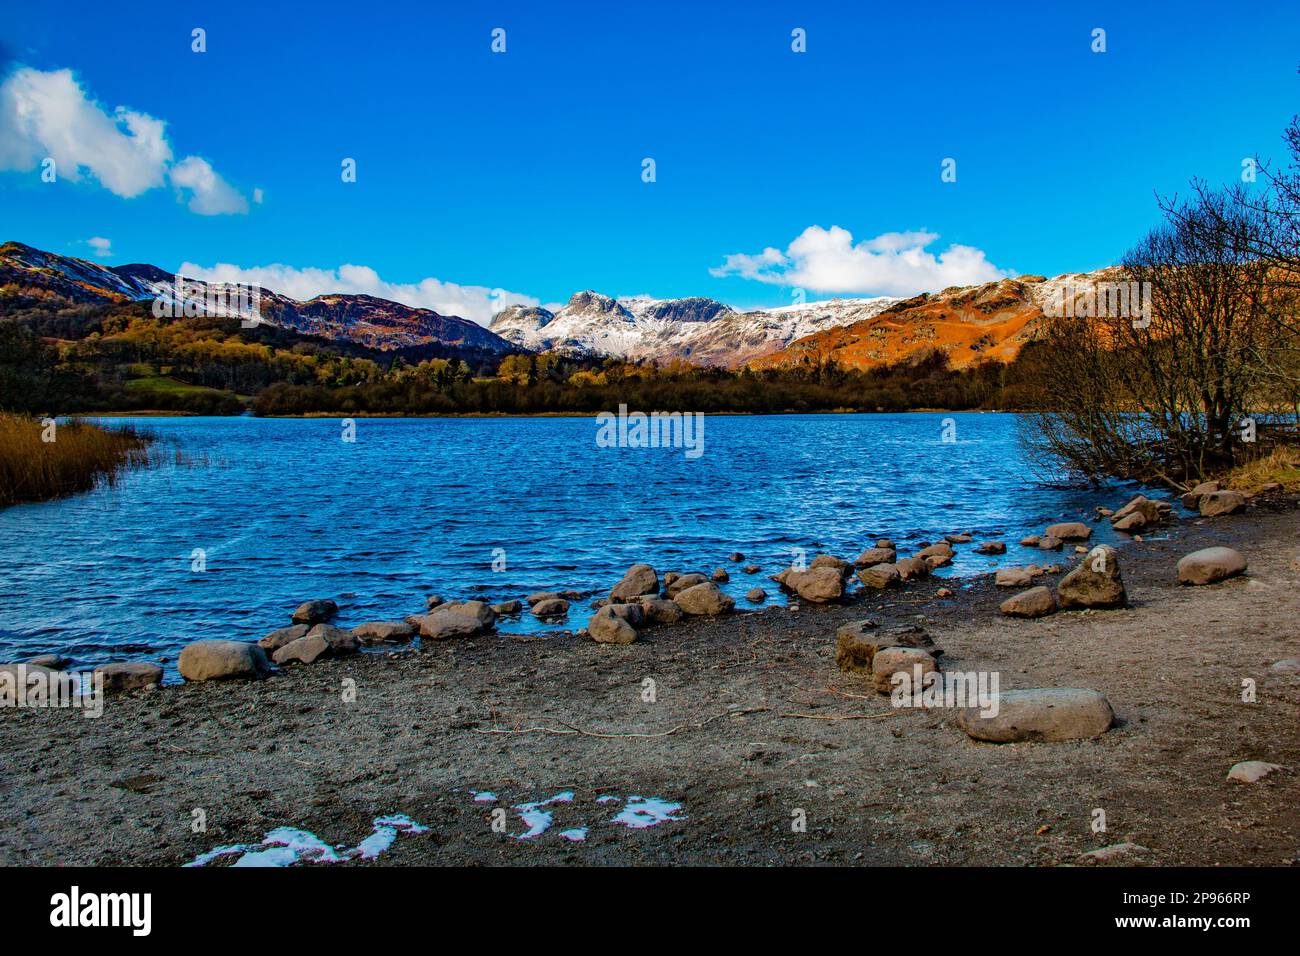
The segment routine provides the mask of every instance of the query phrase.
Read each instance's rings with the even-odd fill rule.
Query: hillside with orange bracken
[[[784,348],[749,362],[750,367],[765,368],[834,359],[843,366],[864,369],[900,361],[936,349],[946,352],[954,369],[987,359],[1013,360],[1065,283],[1086,284],[1102,277],[1100,273],[1062,276],[1052,280],[1028,275],[967,287],[953,287],[937,293],[924,293],[896,303],[873,316],[845,326],[830,328],[792,342]]]

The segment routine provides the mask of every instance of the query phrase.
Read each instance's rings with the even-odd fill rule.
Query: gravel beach
[[[768,608],[644,630],[633,645],[603,645],[570,636],[525,639],[493,634],[286,667],[262,681],[193,684],[110,698],[98,720],[67,710],[0,710],[0,864],[182,865],[222,844],[258,843],[275,827],[299,827],[334,847],[360,845],[382,817],[403,813],[425,830],[399,833],[385,851],[338,865],[670,864],[1060,865],[1105,845],[1138,844],[1115,862],[1163,865],[1286,865],[1300,862],[1300,674],[1270,670],[1277,660],[1300,657],[1300,524],[1294,495],[1255,501],[1238,516],[1184,519],[1118,552],[1131,606],[1117,610],[1065,611],[1032,621],[1003,617],[991,574],[959,581],[927,579],[894,591],[855,594],[843,605]],[[1002,688],[1077,687],[1100,690],[1115,710],[1116,726],[1095,740],[984,744],[962,733],[949,709],[897,709],[862,675],[836,669],[836,627],[867,616],[881,624],[920,623],[942,649],[944,670],[997,670]],[[1202,588],[1179,585],[1175,568],[1183,554],[1216,544],[1234,547],[1250,561],[1247,575]],[[1287,767],[1254,785],[1227,781],[1229,768],[1250,759]],[[1069,548],[1043,561],[1078,561]],[[1254,702],[1243,701],[1243,681],[1253,681]]]

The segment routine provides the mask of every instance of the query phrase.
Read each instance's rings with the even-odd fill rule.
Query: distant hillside
[[[959,369],[981,360],[1012,361],[1031,337],[1043,317],[1064,294],[1072,295],[1110,277],[1114,270],[1103,270],[1093,273],[1065,275],[1049,280],[1041,276],[1023,276],[970,287],[955,287],[894,302],[879,313],[845,325],[829,328],[799,339],[781,349],[748,362],[753,368],[771,368],[832,359],[848,368],[867,369],[894,363],[933,351],[945,354],[951,367]]]
[[[518,349],[496,334],[471,321],[370,296],[334,294],[319,296],[304,303],[264,288],[261,292],[262,319],[269,324],[320,338],[353,343],[385,351],[414,346],[436,345],[501,355]],[[16,242],[0,245],[0,286],[14,286],[24,295],[76,303],[115,303],[154,300],[157,283],[173,284],[175,277],[154,266],[141,264],[112,267],[44,251]],[[207,288],[207,283],[187,278],[186,284]]]

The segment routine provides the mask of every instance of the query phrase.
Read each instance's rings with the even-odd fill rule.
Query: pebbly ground
[[[496,635],[285,669],[263,682],[172,687],[110,701],[99,720],[70,711],[0,710],[0,864],[179,865],[220,844],[258,841],[275,826],[300,826],[332,844],[357,845],[380,815],[405,813],[429,830],[400,836],[376,864],[717,864],[1056,865],[1103,845],[1132,841],[1152,850],[1144,863],[1282,865],[1300,862],[1300,677],[1269,672],[1271,662],[1300,655],[1300,527],[1294,501],[1272,501],[1230,518],[1182,520],[1163,536],[1124,546],[1120,562],[1133,607],[1124,610],[1062,613],[1035,622],[1002,618],[990,576],[969,580],[952,598],[936,599],[937,579],[837,607],[775,608],[645,631],[634,645],[603,646],[569,637],[528,640]],[[836,626],[867,616],[883,623],[921,620],[943,649],[946,670],[998,669],[1002,688],[1082,685],[1107,694],[1119,725],[1095,741],[996,745],[972,742],[943,710],[895,710],[858,675],[840,673],[833,664]],[[1213,544],[1235,545],[1251,562],[1247,577],[1200,589],[1178,586],[1173,567],[1182,553]],[[613,822],[631,794],[679,803],[678,819],[639,829]],[[566,793],[573,799],[551,805],[553,826],[529,840],[517,806]],[[1292,768],[1253,786],[1225,782],[1227,768],[1251,758]],[[1257,702],[1241,701],[1245,678],[1256,681]],[[196,807],[206,814],[207,831],[191,832]],[[586,826],[585,841],[573,843],[560,832]],[[1091,830],[1097,808],[1106,812],[1106,833]],[[347,680],[355,681],[356,701],[343,700]],[[470,791],[490,791],[498,799],[476,801]]]

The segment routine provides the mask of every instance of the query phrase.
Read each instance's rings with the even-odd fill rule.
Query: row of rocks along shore
[[[554,590],[500,603],[428,597],[425,612],[397,621],[371,621],[346,630],[330,623],[339,612],[333,600],[308,600],[293,611],[290,624],[272,631],[258,641],[202,640],[184,646],[177,668],[186,682],[261,679],[280,667],[301,666],[358,653],[363,647],[404,644],[417,638],[433,643],[491,633],[499,621],[527,612],[546,622],[563,622],[573,602],[591,597],[591,592]],[[1109,545],[1087,546],[1094,529],[1086,522],[1055,523],[1018,543],[1050,554],[1070,551],[1078,560],[1071,570],[1060,562],[997,569],[994,584],[1014,592],[1001,603],[1001,613],[1013,618],[1038,618],[1064,610],[1125,608],[1128,601],[1117,550]],[[632,565],[607,595],[590,602],[596,613],[574,637],[614,646],[633,644],[645,629],[673,626],[688,617],[714,617],[735,612],[735,600],[717,587],[731,577],[724,567],[711,572],[660,572],[646,563]],[[953,533],[936,542],[919,542],[917,553],[900,558],[894,541],[880,538],[852,561],[822,553],[804,567],[789,567],[770,577],[783,591],[809,605],[843,602],[856,584],[866,593],[904,588],[952,562],[958,546],[973,545],[973,553],[993,556],[1007,553],[1005,540],[976,541],[970,533]],[[1083,687],[1001,691],[997,716],[984,716],[976,706],[959,711],[957,724],[973,738],[990,742],[1071,740],[1098,736],[1112,727],[1115,714],[1103,694]],[[890,693],[895,673],[924,676],[941,672],[943,652],[920,625],[880,626],[865,619],[838,628],[835,663],[843,671],[861,675],[878,693]],[[1248,565],[1244,555],[1228,547],[1211,547],[1183,556],[1174,570],[1180,582],[1193,586],[1210,585],[1245,573]],[[1117,510],[1098,506],[1095,517],[1140,541],[1142,532],[1177,520],[1173,502],[1138,495]],[[134,692],[160,688],[163,670],[150,662],[120,662],[97,667],[106,692]],[[1243,510],[1250,495],[1207,482],[1182,495],[1181,505],[1211,519]],[[1255,760],[1234,766],[1228,778],[1252,783],[1281,768]],[[22,664],[54,678],[65,662],[55,655],[41,655]],[[1277,671],[1300,672],[1300,659],[1275,662]],[[745,597],[753,605],[765,603],[767,593],[756,586]],[[762,568],[747,563],[742,571],[758,575]],[[1054,586],[1034,582],[1061,576]],[[745,555],[733,553],[730,561],[744,563]],[[952,597],[951,590],[940,588],[937,597]],[[1260,493],[1281,490],[1273,484]],[[0,665],[12,672],[17,664]]]

